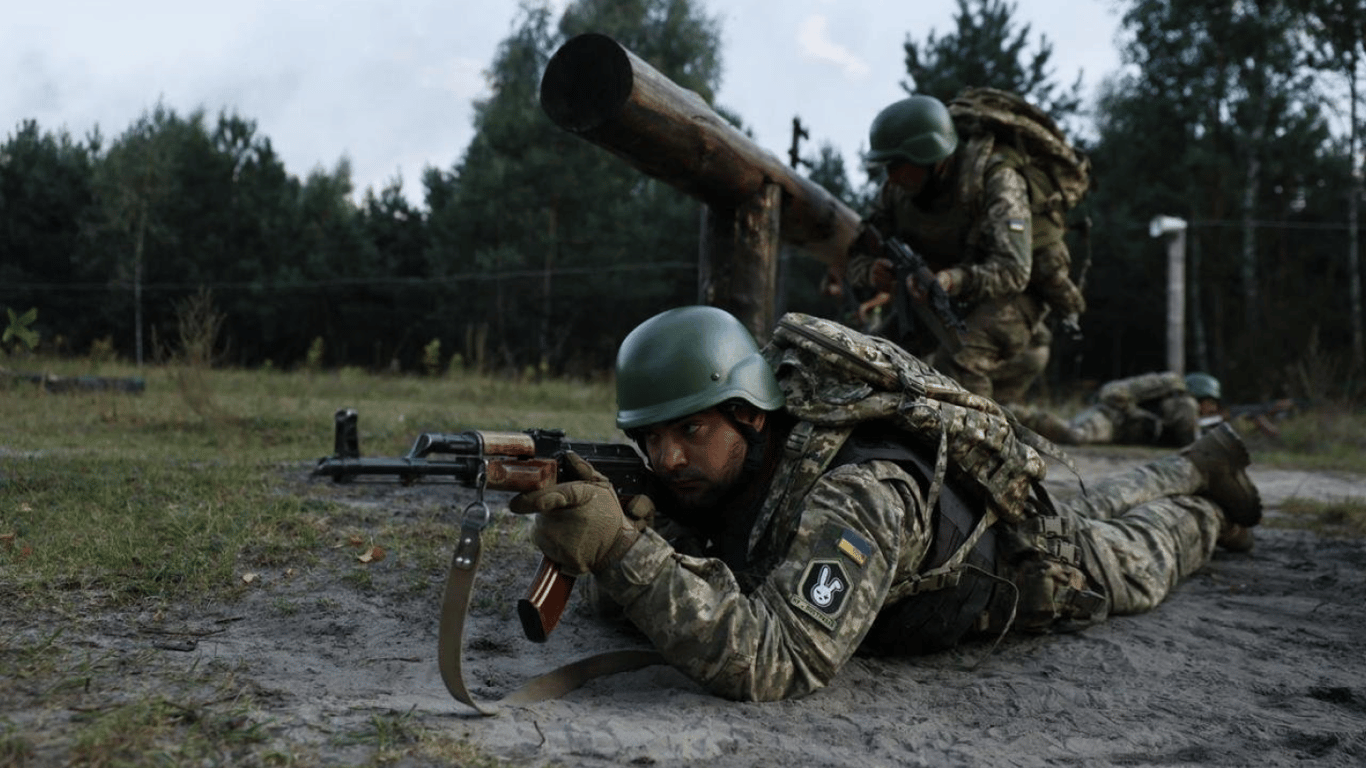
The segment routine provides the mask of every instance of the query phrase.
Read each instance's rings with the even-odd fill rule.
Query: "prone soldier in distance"
[[[1040,406],[1014,404],[1009,408],[1023,425],[1059,445],[1118,444],[1180,447],[1192,443],[1200,434],[1201,406],[1188,388],[1186,379],[1174,372],[1153,372],[1108,382],[1098,390],[1096,402],[1068,420]]]

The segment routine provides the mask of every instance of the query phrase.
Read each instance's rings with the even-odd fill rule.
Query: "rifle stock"
[[[388,458],[360,457],[356,410],[342,409],[335,413],[334,455],[319,459],[312,475],[329,477],[335,482],[350,482],[365,476],[395,477],[406,486],[425,478],[448,478],[466,487],[521,493],[544,488],[567,480],[565,454],[575,452],[608,478],[619,496],[643,493],[649,476],[645,463],[633,445],[569,441],[559,429],[530,429],[523,432],[474,430],[458,433],[421,433],[405,456]],[[543,557],[530,589],[517,607],[525,635],[534,642],[545,642],[558,623],[572,591],[575,578],[562,572],[559,566]]]

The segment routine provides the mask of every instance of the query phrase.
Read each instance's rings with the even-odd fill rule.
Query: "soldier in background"
[[[891,338],[973,392],[1006,403],[996,392],[1006,366],[1018,374],[1024,364],[1038,359],[1037,332],[1050,308],[1073,320],[1085,309],[1084,298],[1069,277],[1070,257],[1063,241],[1064,225],[1059,195],[1043,180],[1028,174],[1031,160],[1018,149],[980,133],[961,135],[947,106],[931,96],[916,95],[891,104],[876,116],[870,128],[869,165],[885,169],[887,179],[850,252],[848,282],[887,293],[900,289],[891,261],[881,254],[879,244],[887,238],[898,237],[927,261],[943,289],[963,308],[967,329],[961,351],[935,350],[933,338]],[[1027,389],[1030,381],[1006,383],[1010,397]]]
[[[1220,381],[1212,375],[1205,373],[1191,373],[1184,377],[1188,393],[1196,399],[1198,412],[1198,427],[1201,434],[1225,421],[1227,416],[1222,406],[1222,389]]]
[[[1060,445],[1113,444],[1147,445],[1181,447],[1194,442],[1201,432],[1202,405],[1188,388],[1188,379],[1174,372],[1154,372],[1108,382],[1098,392],[1096,402],[1067,420],[1046,409],[1029,405],[1011,405],[1010,409],[1023,425]],[[1213,382],[1217,397],[1218,381],[1208,374],[1192,374],[1198,386]],[[1198,390],[1208,396],[1208,386]]]

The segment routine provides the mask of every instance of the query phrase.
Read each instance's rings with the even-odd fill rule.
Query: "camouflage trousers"
[[[935,368],[954,379],[973,393],[1005,402],[997,393],[998,382],[1003,394],[1011,398],[1021,397],[1047,362],[1048,348],[1035,346],[1036,332],[1043,311],[1036,300],[1026,294],[983,301],[971,310],[965,319],[968,331],[962,335],[963,348],[955,354],[942,347],[935,352],[932,362]]]
[[[1195,494],[1205,483],[1200,471],[1185,457],[1171,456],[1087,486],[1085,493],[1057,505],[1060,514],[1075,521],[1082,566],[1093,589],[1108,597],[1110,614],[1131,614],[1152,610],[1182,580],[1209,562],[1223,522],[1223,513],[1215,503]]]
[[[1037,323],[1029,344],[1017,355],[1001,364],[992,375],[993,397],[998,403],[1006,405],[1023,402],[1030,388],[1046,369],[1051,353],[1052,334],[1047,324],[1041,321]]]

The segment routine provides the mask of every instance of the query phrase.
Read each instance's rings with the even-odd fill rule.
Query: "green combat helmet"
[[[706,409],[737,397],[763,410],[775,410],[785,404],[783,394],[767,361],[763,358],[751,334],[740,321],[726,311],[708,305],[675,308],[656,315],[635,328],[622,342],[616,359],[617,427],[628,430],[680,418]]]
[[[874,119],[870,128],[870,150],[865,157],[865,162],[871,165],[885,165],[898,159],[917,165],[932,166],[952,154],[958,145],[958,136],[947,108],[942,102],[931,96],[917,95],[896,102],[883,109]]]
[[[1219,380],[1211,375],[1204,373],[1190,373],[1185,378],[1185,382],[1188,393],[1197,399],[1208,399],[1221,400],[1221,386]]]

